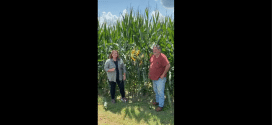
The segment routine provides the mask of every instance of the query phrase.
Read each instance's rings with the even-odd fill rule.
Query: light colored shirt
[[[116,66],[113,60],[114,59],[107,59],[104,66],[104,69],[107,73],[108,80],[111,81],[116,82],[116,70],[115,70],[112,72],[107,72],[109,69],[116,68]],[[126,71],[125,65],[122,59],[119,59],[118,62],[119,78],[120,81],[123,80],[123,74],[127,72]]]

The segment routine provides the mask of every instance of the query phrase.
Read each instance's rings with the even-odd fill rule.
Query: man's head
[[[154,45],[153,48],[153,54],[156,56],[160,54],[161,53],[161,49],[159,45]]]

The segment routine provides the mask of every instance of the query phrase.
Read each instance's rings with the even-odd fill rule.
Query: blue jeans
[[[164,100],[165,100],[164,96],[164,92],[166,80],[166,77],[162,78],[164,79],[159,78],[158,80],[153,80],[153,88],[155,92],[156,96],[156,102],[159,103],[159,107],[163,107],[164,105]]]

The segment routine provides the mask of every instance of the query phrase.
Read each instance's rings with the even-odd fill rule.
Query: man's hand
[[[162,80],[163,78],[168,71],[170,67],[170,63],[168,65],[167,64],[164,72],[160,77]]]
[[[165,75],[163,74],[160,76],[160,77],[162,80]]]

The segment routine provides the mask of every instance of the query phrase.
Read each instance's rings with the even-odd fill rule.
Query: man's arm
[[[161,76],[161,78],[163,78],[170,68],[170,64],[171,63],[167,64],[164,72]]]

